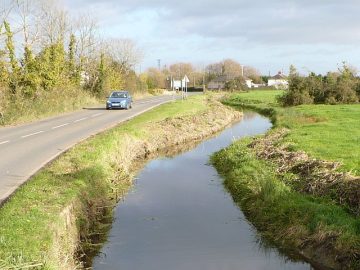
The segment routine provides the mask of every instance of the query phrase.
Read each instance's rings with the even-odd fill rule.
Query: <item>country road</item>
[[[0,128],[0,204],[1,206],[12,193],[42,167],[57,156],[77,143],[93,135],[142,113],[154,107],[166,102],[173,100],[175,96],[159,96],[140,100],[134,102],[132,110],[113,110],[107,111],[104,106],[97,108],[86,108],[82,110],[64,115],[46,119],[41,121],[14,127],[6,127]]]

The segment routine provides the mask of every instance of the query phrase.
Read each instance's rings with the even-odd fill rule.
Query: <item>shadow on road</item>
[[[106,110],[106,108],[105,107],[95,108],[87,108],[85,107],[82,109],[87,110],[95,110],[93,111],[102,110]]]

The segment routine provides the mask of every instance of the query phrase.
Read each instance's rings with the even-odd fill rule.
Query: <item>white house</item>
[[[245,79],[245,83],[248,88],[252,88],[253,84],[252,81],[252,79],[246,78]]]
[[[277,89],[287,89],[288,87],[288,81],[286,76],[279,71],[278,74],[268,79],[268,85],[269,87],[272,86],[276,88]]]

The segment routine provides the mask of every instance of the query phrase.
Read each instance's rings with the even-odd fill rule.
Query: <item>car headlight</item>
[[[112,102],[108,101],[107,100],[107,104],[110,104]]]

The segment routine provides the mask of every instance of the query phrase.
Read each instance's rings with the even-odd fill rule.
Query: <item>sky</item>
[[[311,71],[318,73],[337,70],[344,62],[360,69],[360,0],[354,0],[249,0],[184,0],[180,1],[168,0],[63,0],[65,7],[73,14],[86,11],[91,12],[98,21],[101,34],[106,37],[117,38],[131,38],[144,51],[144,58],[141,65],[142,69],[152,66],[157,66],[159,58],[162,66],[178,62],[191,62],[199,68],[230,57],[242,64],[256,67],[263,75],[273,75],[280,71],[287,73],[291,64],[295,65],[302,74]]]

